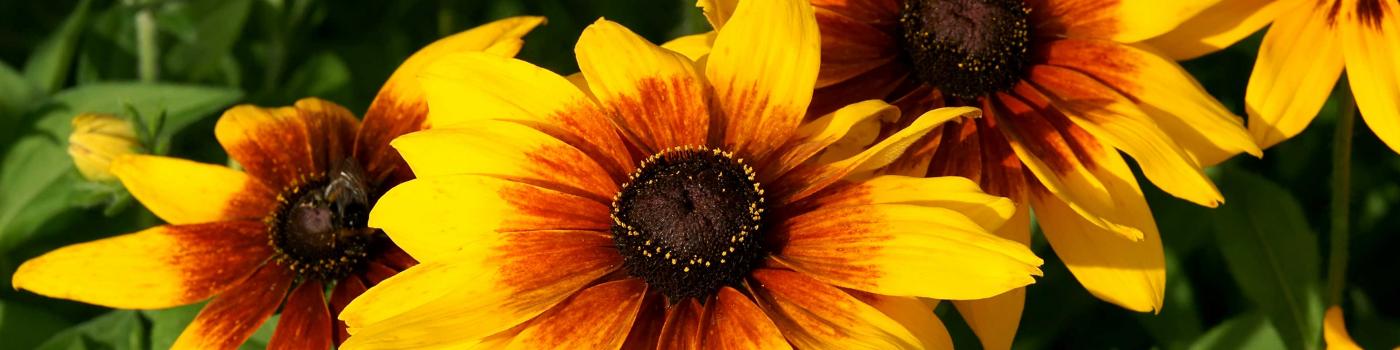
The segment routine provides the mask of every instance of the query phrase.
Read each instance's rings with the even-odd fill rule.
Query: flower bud
[[[109,163],[118,156],[137,152],[141,148],[132,124],[123,118],[107,114],[84,113],[72,118],[73,131],[70,135],[68,151],[76,167],[87,180],[103,182],[115,180],[115,176],[109,172]]]

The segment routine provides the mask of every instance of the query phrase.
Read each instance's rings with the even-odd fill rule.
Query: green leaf
[[[1264,178],[1236,169],[1229,169],[1220,181],[1227,203],[1215,211],[1216,240],[1234,280],[1245,296],[1254,303],[1279,331],[1288,347],[1294,349],[1314,349],[1319,344],[1323,308],[1319,282],[1319,256],[1316,236],[1310,231],[1302,209],[1295,198],[1282,188]]]
[[[92,349],[133,350],[146,349],[145,342],[143,336],[145,329],[136,311],[124,310],[110,312],[68,329],[54,335],[36,349],[41,350]]]
[[[336,54],[329,52],[323,52],[313,56],[293,72],[286,85],[284,95],[290,99],[295,99],[303,97],[320,97],[335,100],[339,97],[348,97],[348,87],[350,80],[350,72],[345,62]]]
[[[1256,349],[1263,350],[1284,349],[1284,343],[1278,332],[1263,315],[1255,313],[1247,313],[1228,320],[1212,329],[1192,344],[1191,350],[1231,349],[1236,350],[1245,350]]]
[[[1176,253],[1167,246],[1165,257],[1167,273],[1167,285],[1165,289],[1165,296],[1164,309],[1158,314],[1149,314],[1143,313],[1134,315],[1143,326],[1157,341],[1162,349],[1183,349],[1190,345],[1192,340],[1200,336],[1202,332],[1201,318],[1196,308],[1198,307],[1191,280],[1185,274]]]
[[[90,0],[82,0],[58,29],[32,52],[24,68],[24,75],[44,93],[52,93],[59,90],[63,85],[73,64],[75,48],[88,21]]]
[[[6,63],[0,61],[0,127],[5,127],[9,131],[20,119],[20,115],[39,99],[38,91],[22,74]],[[5,138],[0,138],[0,145],[4,142]],[[2,133],[7,131],[0,131]]]
[[[33,348],[46,340],[48,336],[69,327],[71,323],[55,316],[43,309],[13,301],[0,299],[0,339],[4,339],[4,345],[9,348],[22,349]]]
[[[66,153],[66,140],[71,130],[70,118],[81,112],[122,113],[125,105],[131,106],[144,115],[166,114],[165,127],[158,138],[167,139],[176,132],[236,101],[241,95],[238,90],[180,85],[132,83],[103,83],[83,86],[61,92],[42,108],[35,112],[34,123],[0,159],[0,193],[5,193],[0,199],[0,252],[4,252],[31,238],[35,229],[57,214],[76,207],[77,201],[70,198],[76,183],[83,180],[72,171],[72,163]]]
[[[252,0],[201,0],[199,1],[175,2],[164,6],[158,18],[163,30],[173,35],[178,39],[166,53],[165,63],[171,72],[190,81],[211,81],[221,76],[220,72],[222,60],[229,56],[244,27],[251,9]]]

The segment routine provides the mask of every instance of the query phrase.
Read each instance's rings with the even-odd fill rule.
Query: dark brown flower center
[[[974,98],[1009,89],[1022,78],[1028,65],[1029,25],[1029,7],[1021,0],[906,0],[899,19],[904,51],[909,58],[919,79],[955,97]]]
[[[753,170],[727,152],[701,148],[684,147],[664,151],[645,160],[614,199],[612,214],[614,243],[624,257],[624,266],[628,274],[645,280],[653,290],[659,291],[675,302],[688,298],[703,298],[712,295],[722,286],[738,284],[760,263],[765,254],[759,239],[761,216],[764,211],[763,191],[755,179]]]
[[[377,231],[366,226],[368,212],[372,204],[363,172],[352,160],[347,160],[328,176],[311,177],[292,186],[279,196],[279,206],[268,222],[270,243],[277,252],[277,259],[301,276],[326,281],[339,279],[352,272],[367,259]]]

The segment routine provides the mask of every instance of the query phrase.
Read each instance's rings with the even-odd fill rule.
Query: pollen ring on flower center
[[[1022,79],[1029,65],[1030,25],[1030,7],[1022,0],[905,0],[900,14],[899,25],[903,42],[901,47],[913,66],[914,76],[954,97],[974,98],[1009,89]]]
[[[629,275],[643,279],[654,289],[667,296],[673,303],[688,298],[703,298],[712,295],[721,287],[738,285],[762,260],[766,253],[759,238],[764,209],[763,190],[755,179],[754,170],[732,154],[718,149],[686,146],[666,150],[644,160],[615,197],[612,208],[612,232],[615,245],[623,256],[624,268]]]
[[[345,190],[346,183],[341,177],[304,176],[279,194],[277,209],[264,220],[268,230],[269,244],[276,252],[275,259],[292,270],[299,276],[324,281],[336,280],[349,274],[366,261],[375,240],[375,230],[365,226],[370,202],[360,193]]]

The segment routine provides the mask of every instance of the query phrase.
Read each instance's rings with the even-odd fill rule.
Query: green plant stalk
[[[158,79],[159,71],[159,52],[156,34],[155,22],[152,6],[143,6],[137,9],[135,18],[138,52],[138,77],[143,82],[154,82]]]
[[[1350,197],[1351,161],[1353,134],[1357,108],[1347,80],[1343,79],[1340,83],[1343,100],[1334,135],[1332,171],[1330,226],[1330,247],[1328,267],[1328,290],[1327,299],[1330,306],[1340,304],[1346,282],[1346,268],[1348,260]]]

